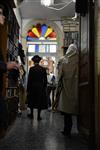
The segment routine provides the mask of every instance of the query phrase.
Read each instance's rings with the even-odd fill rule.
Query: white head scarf
[[[77,47],[76,43],[71,43],[73,44],[70,44],[66,52],[66,54],[67,56],[75,54],[77,51]]]

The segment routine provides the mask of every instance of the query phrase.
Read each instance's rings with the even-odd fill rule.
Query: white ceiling
[[[40,0],[24,0],[20,3],[19,8],[21,15],[21,17],[24,19],[43,19],[54,20],[58,20],[62,17],[73,17],[75,12],[75,3],[71,0],[54,0],[55,4],[59,4],[60,5],[55,5],[51,6],[56,8],[57,9],[58,9],[64,6],[64,8],[60,10],[51,9],[41,5]],[[66,3],[63,5],[61,5],[61,3]]]

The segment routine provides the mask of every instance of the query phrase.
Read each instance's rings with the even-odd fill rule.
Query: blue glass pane
[[[33,41],[33,38],[28,36],[27,39],[27,41]]]
[[[42,26],[42,37],[44,37],[45,33],[46,33],[47,27],[44,23]]]
[[[39,52],[39,45],[35,45],[35,52]]]
[[[47,45],[45,45],[45,51],[47,54]]]
[[[45,45],[46,53],[50,52],[49,51],[49,45]]]

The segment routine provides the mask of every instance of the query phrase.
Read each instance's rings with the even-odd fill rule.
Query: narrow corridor
[[[4,138],[0,140],[0,150],[87,150],[87,145],[85,141],[76,134],[77,132],[77,131],[74,126],[72,131],[73,131],[71,139],[69,139],[61,134],[61,130],[63,129],[63,116],[59,113],[55,113],[48,111],[43,111],[42,114],[43,119],[41,121],[37,121],[36,116],[36,110],[34,111],[35,113],[34,120],[29,120],[31,119],[27,118],[27,114],[25,110],[25,113],[24,111],[21,117],[17,117],[17,118],[12,127]]]

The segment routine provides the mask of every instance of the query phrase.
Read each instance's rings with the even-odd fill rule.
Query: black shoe
[[[67,138],[71,138],[71,133],[66,133],[65,131],[61,131],[61,132],[63,135],[69,137]]]
[[[19,118],[22,114],[22,112],[19,112],[17,114]]]
[[[33,115],[31,114],[26,115],[31,119],[33,119]]]
[[[37,118],[38,122],[39,121],[43,119],[40,117]]]

